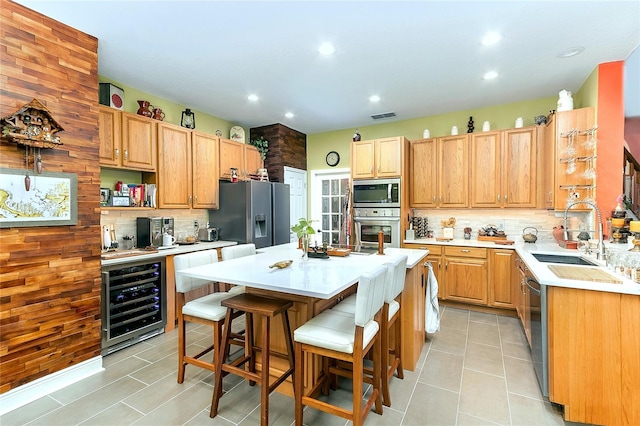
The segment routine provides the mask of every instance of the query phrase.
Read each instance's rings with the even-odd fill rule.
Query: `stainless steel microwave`
[[[394,178],[392,179],[353,180],[353,207],[400,207],[400,198],[401,194],[400,187],[400,178]]]

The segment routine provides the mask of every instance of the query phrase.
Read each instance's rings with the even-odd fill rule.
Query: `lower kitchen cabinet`
[[[513,298],[517,314],[523,328],[529,346],[531,346],[531,314],[529,306],[530,306],[530,291],[526,283],[527,272],[527,267],[517,254],[514,253],[513,258],[513,267],[512,280]]]
[[[474,304],[487,305],[488,301],[488,272],[487,249],[474,247],[452,246],[444,246],[444,279],[445,299],[466,303]]]
[[[419,358],[424,345],[425,337],[425,306],[427,270],[422,261],[412,268],[407,270],[405,280],[405,285],[401,297],[401,307],[402,335],[401,339],[402,345],[402,361],[405,366],[415,366]]]
[[[640,296],[624,294],[548,286],[549,350],[549,397],[552,402],[564,405],[564,417],[566,421],[594,424],[621,425],[640,425],[640,323]]]
[[[513,263],[513,257],[516,256],[515,251],[510,249],[490,249],[489,252],[489,306],[503,308],[514,309],[514,289],[512,285]]]

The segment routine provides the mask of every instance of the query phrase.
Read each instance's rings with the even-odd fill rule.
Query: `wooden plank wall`
[[[63,145],[57,149],[42,150],[44,170],[78,174],[78,224],[74,226],[32,227],[0,229],[0,372],[0,393],[94,357],[100,355],[100,234],[98,136],[98,76],[97,39],[7,0],[0,0],[0,117],[10,115],[32,99],[37,98],[48,108],[54,118],[66,131],[59,133]],[[0,145],[0,167],[24,168],[25,149],[4,141]]]
[[[250,139],[256,139],[262,136],[269,141],[269,150],[264,164],[268,171],[270,181],[279,182],[284,182],[284,166],[294,167],[303,170],[307,170],[306,141],[306,135],[281,124],[275,124],[250,129]]]

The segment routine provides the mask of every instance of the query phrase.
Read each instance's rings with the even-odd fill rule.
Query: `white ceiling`
[[[576,91],[599,63],[626,59],[640,43],[640,1],[627,1],[233,1],[96,1],[16,0],[21,4],[99,38],[99,74],[140,90],[210,114],[249,128],[278,122],[308,134],[375,124],[370,115],[393,111],[399,120],[556,95],[562,89]],[[479,42],[488,30],[502,33],[502,42],[488,48]],[[316,50],[322,42],[333,42],[337,52],[329,57],[321,57]],[[560,52],[576,46],[585,47],[584,53],[570,58],[557,58]],[[484,72],[496,70],[500,76],[491,82],[482,79]],[[382,100],[372,105],[367,98],[377,93]],[[260,97],[258,103],[246,100],[252,92]],[[291,120],[283,116],[288,110],[296,115]]]

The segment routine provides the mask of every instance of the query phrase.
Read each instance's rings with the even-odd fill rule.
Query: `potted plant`
[[[309,235],[315,234],[315,231],[311,224],[314,220],[309,220],[305,218],[300,218],[297,224],[291,227],[291,231],[295,232],[301,245],[303,252],[302,256],[303,260],[308,260],[309,239]]]
[[[249,144],[257,148],[257,149],[260,153],[263,161],[266,160],[266,154],[267,156],[269,142],[262,136],[258,137],[260,138],[254,139],[250,139]]]

